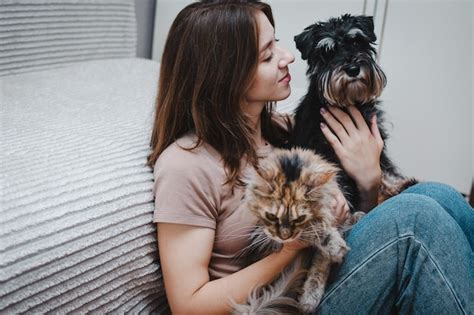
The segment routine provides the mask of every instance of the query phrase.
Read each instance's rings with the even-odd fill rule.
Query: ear
[[[255,170],[256,175],[262,179],[267,179],[272,176],[271,175],[269,171],[269,170],[266,169],[258,165],[254,167],[254,172]]]
[[[337,172],[336,170],[332,170],[320,174],[315,177],[315,180],[314,185],[319,187],[324,185],[334,178],[336,176]]]
[[[337,169],[331,170],[333,169],[323,172],[315,173],[311,174],[305,184],[306,184],[306,194],[311,200],[312,198],[314,193],[324,185],[330,181],[334,179],[337,174]]]
[[[374,32],[374,26],[373,17],[371,16],[364,16],[360,15],[362,16],[357,16],[356,19],[363,32],[365,33],[371,42],[375,42],[376,40],[376,36]]]
[[[296,48],[301,52],[301,56],[303,60],[305,60],[309,58],[313,44],[312,36],[313,32],[313,28],[317,25],[313,23],[313,25],[306,27],[304,31],[298,35],[294,36],[294,40],[296,44]]]
[[[271,172],[271,170],[256,166],[253,170],[254,178],[252,183],[254,190],[253,188],[254,193],[262,197],[267,197],[274,192],[275,188],[273,185],[273,180],[276,175]]]

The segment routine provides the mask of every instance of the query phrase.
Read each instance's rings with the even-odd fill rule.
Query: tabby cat
[[[249,209],[258,219],[258,224],[253,232],[251,246],[252,251],[249,256],[257,260],[262,258],[272,252],[281,249],[283,243],[299,239],[311,243],[311,247],[302,251],[301,255],[289,266],[277,280],[267,286],[255,289],[250,295],[246,304],[234,305],[234,314],[297,314],[308,313],[316,308],[323,295],[332,263],[340,263],[349,249],[342,236],[342,232],[347,229],[363,215],[360,211],[352,215],[343,226],[338,226],[331,210],[331,204],[339,190],[336,178],[339,168],[309,150],[296,148],[289,150],[276,149],[267,157],[261,160],[258,167],[246,180],[245,200]]]

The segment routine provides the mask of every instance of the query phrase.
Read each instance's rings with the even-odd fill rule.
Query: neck
[[[262,137],[261,128],[261,121],[260,116],[265,104],[264,102],[254,102],[252,103],[246,103],[244,106],[244,111],[249,120],[252,127],[255,131],[254,136],[254,141],[257,146],[265,145],[265,141]]]

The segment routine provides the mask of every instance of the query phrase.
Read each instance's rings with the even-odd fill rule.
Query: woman
[[[202,314],[228,313],[231,309],[229,298],[243,303],[253,287],[273,281],[306,245],[296,241],[286,243],[281,251],[270,255],[248,266],[242,266],[235,257],[250,243],[245,232],[255,221],[241,203],[242,193],[241,176],[274,148],[284,143],[288,133],[287,120],[272,111],[273,102],[287,98],[291,92],[288,65],[294,61],[294,56],[276,43],[271,7],[256,1],[208,1],[190,4],[178,14],[169,32],[162,59],[155,121],[151,144],[153,152],[149,157],[149,164],[155,168],[155,207],[154,220],[157,224],[160,258],[167,296],[172,312],[178,314]],[[468,313],[473,311],[473,254],[474,212],[452,188],[437,184],[418,185],[377,207],[355,226],[348,236],[348,243],[352,249],[344,262],[333,274],[325,296],[318,309],[320,313],[389,312],[396,310],[404,312]],[[358,129],[347,114],[334,110],[325,114],[327,125],[338,132],[334,134],[326,125],[322,126],[325,135],[335,149],[345,170],[358,184],[367,209],[374,208],[381,174],[379,160],[383,144],[374,119],[369,129],[361,120],[360,112],[350,111]],[[342,221],[347,216],[348,208],[343,196],[335,196],[333,212]]]

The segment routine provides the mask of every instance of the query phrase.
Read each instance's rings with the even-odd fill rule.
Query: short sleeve
[[[172,145],[163,152],[156,162],[154,169],[155,182],[154,187],[155,206],[153,222],[172,223],[199,226],[215,229],[218,215],[219,201],[219,180],[214,171],[215,167],[210,160],[203,157],[199,154],[192,151],[187,151],[176,145]]]

